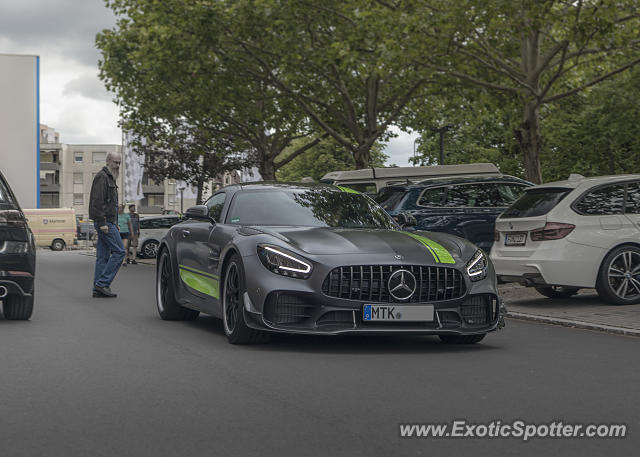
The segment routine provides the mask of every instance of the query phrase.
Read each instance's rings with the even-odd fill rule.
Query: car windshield
[[[501,218],[517,218],[541,216],[546,214],[558,204],[572,189],[563,188],[540,188],[527,191],[506,210],[502,213]]]
[[[397,228],[383,209],[369,198],[361,194],[348,192],[339,192],[329,188],[310,188],[308,189],[286,189],[271,191],[248,191],[237,194],[234,199],[227,221],[232,224],[274,226],[303,226],[345,228],[391,229]]]

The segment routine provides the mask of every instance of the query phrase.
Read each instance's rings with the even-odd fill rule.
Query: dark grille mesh
[[[466,293],[466,287],[462,274],[456,269],[448,267],[423,266],[375,265],[336,267],[326,276],[322,289],[324,294],[332,297],[372,302],[400,302],[389,294],[387,285],[390,276],[395,270],[404,269],[412,272],[416,279],[416,291],[410,299],[402,302],[426,302],[447,300],[461,297]]]
[[[294,324],[302,322],[311,316],[310,312],[313,307],[304,303],[303,299],[295,295],[285,294],[277,294],[277,296],[273,295],[267,303],[265,309],[265,319],[276,324]]]
[[[461,306],[461,314],[466,323],[470,325],[485,325],[489,323],[492,318],[489,305],[490,303],[489,297],[480,295],[482,296],[474,296],[467,299]]]

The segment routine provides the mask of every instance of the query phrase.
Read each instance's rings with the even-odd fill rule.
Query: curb
[[[517,312],[508,312],[505,317],[520,320],[530,321],[548,324],[552,324],[567,327],[589,330],[594,330],[614,334],[627,336],[640,337],[640,330],[628,328],[610,326],[606,325],[560,318],[550,317]]]

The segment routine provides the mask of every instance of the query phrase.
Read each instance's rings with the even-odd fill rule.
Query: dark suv
[[[392,217],[402,212],[411,213],[416,219],[416,229],[449,233],[468,239],[488,253],[494,241],[494,224],[498,215],[514,202],[531,183],[515,177],[503,175],[482,176],[435,178],[422,181],[416,184],[390,186],[382,189],[374,198]]]
[[[34,298],[35,261],[35,245],[33,235],[27,224],[25,217],[13,193],[4,177],[0,171],[0,299],[3,305],[3,315],[8,320],[26,320],[30,318],[33,310]]]

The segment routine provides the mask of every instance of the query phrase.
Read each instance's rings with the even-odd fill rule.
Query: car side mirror
[[[417,221],[415,217],[411,214],[403,211],[394,216],[394,220],[403,228],[408,227],[414,227],[417,225]]]
[[[209,208],[205,205],[197,205],[187,209],[184,216],[188,219],[191,219],[207,221],[215,224],[215,221],[209,215]]]

